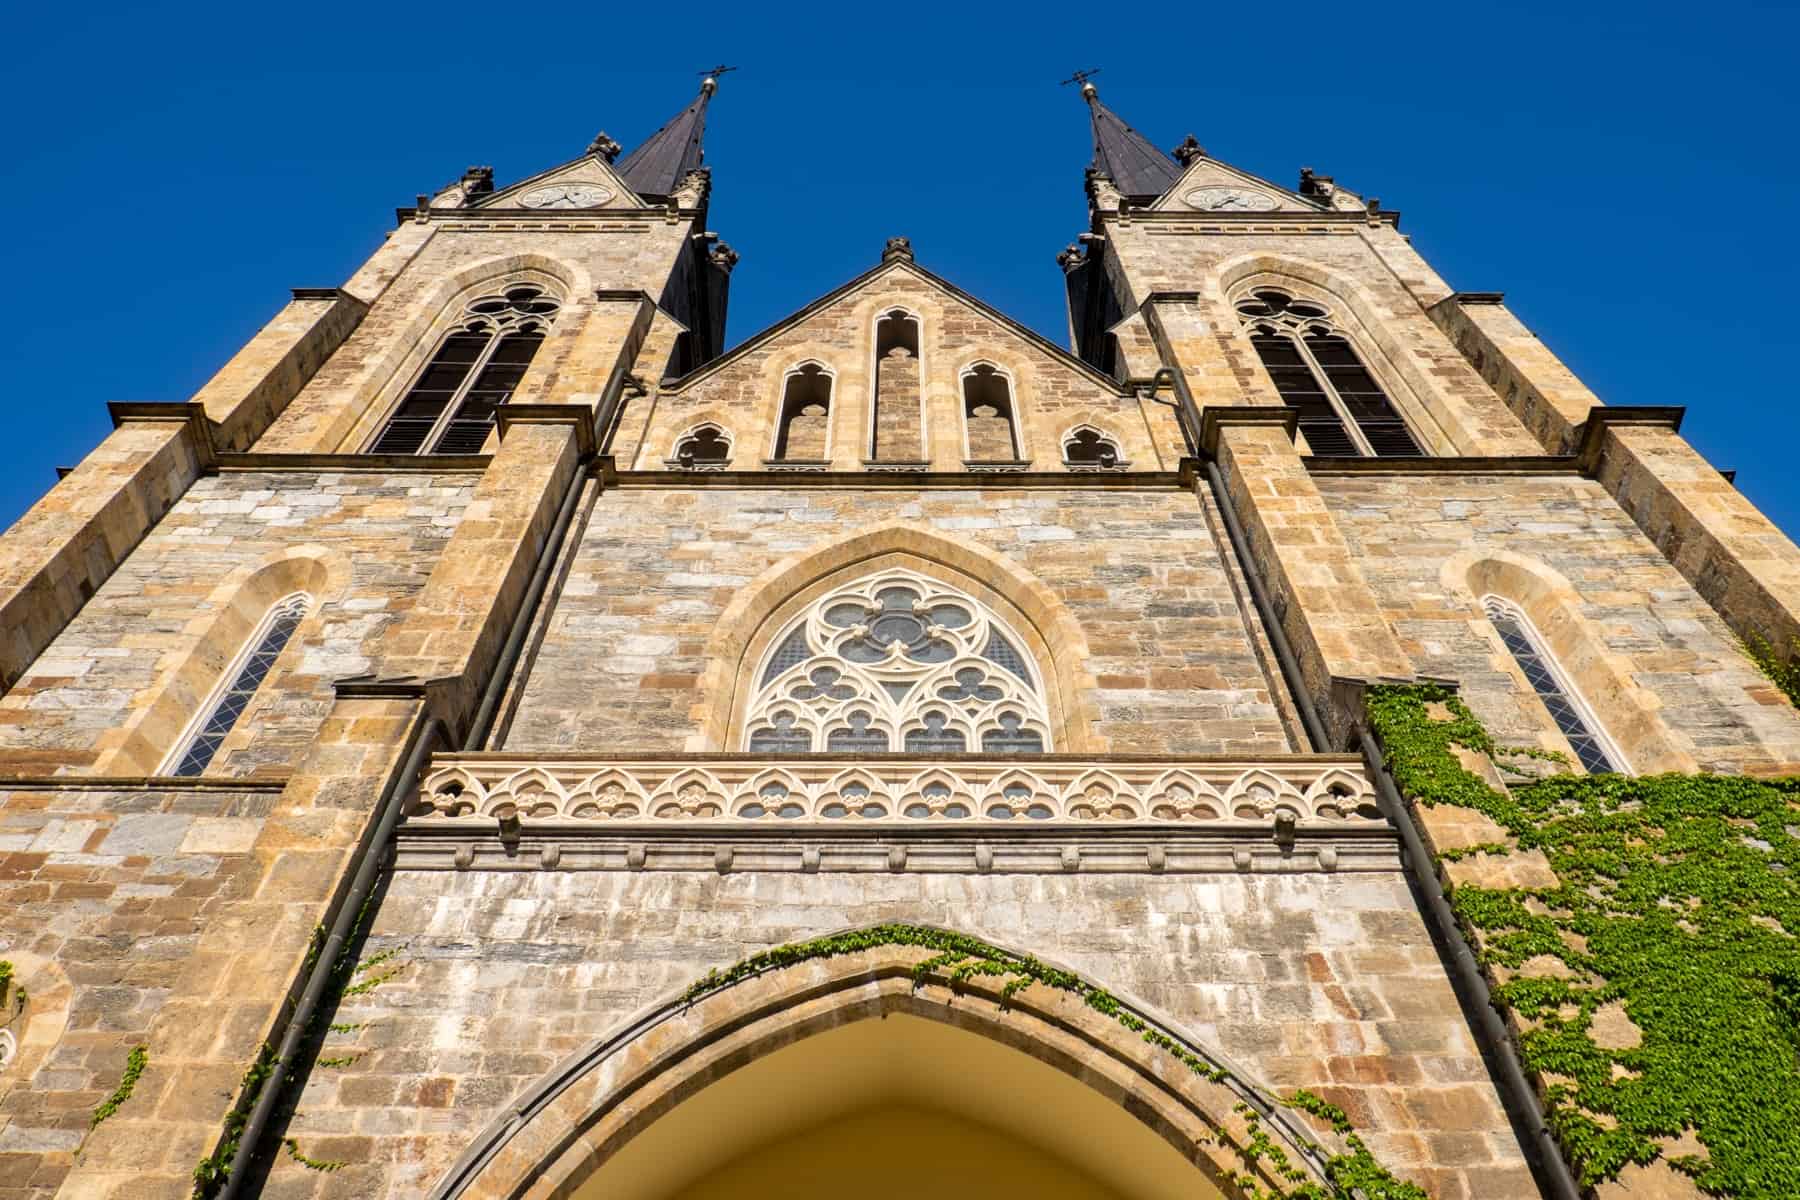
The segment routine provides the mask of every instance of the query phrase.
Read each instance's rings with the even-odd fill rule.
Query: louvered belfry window
[[[1298,427],[1315,455],[1338,456],[1422,457],[1423,451],[1349,339],[1335,327],[1327,306],[1270,289],[1258,289],[1239,301],[1236,308],[1261,359],[1283,400],[1299,411]]]
[[[369,449],[374,454],[479,454],[494,423],[496,409],[511,397],[530,365],[561,305],[540,286],[521,284],[469,303],[461,326],[448,335]]]
[[[1568,682],[1525,615],[1509,601],[1491,595],[1484,600],[1484,609],[1489,621],[1586,771],[1592,774],[1621,773],[1623,758],[1605,737],[1598,722]]]
[[[305,593],[295,593],[274,605],[255,631],[188,734],[168,773],[177,776],[198,776],[202,774],[246,708],[305,615],[311,601]]]

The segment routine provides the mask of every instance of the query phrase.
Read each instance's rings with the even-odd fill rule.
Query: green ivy
[[[289,1137],[283,1139],[283,1144],[292,1159],[308,1169],[326,1173],[338,1171],[348,1164],[340,1160],[322,1160],[310,1158],[301,1152],[296,1139]]]
[[[1800,638],[1791,640],[1788,655],[1785,661],[1768,640],[1752,633],[1741,645],[1744,651],[1796,707],[1800,707]]]
[[[1002,1009],[1020,991],[1034,982],[1072,995],[1093,1011],[1110,1018],[1198,1076],[1218,1084],[1232,1079],[1226,1070],[1155,1027],[1115,996],[1073,973],[1049,965],[1034,957],[1009,952],[967,935],[930,927],[891,923],[780,946],[754,954],[725,969],[710,971],[682,994],[681,1002],[690,1003],[768,970],[890,946],[916,947],[934,952],[911,968],[915,988],[938,981],[958,992],[967,981],[982,977],[1000,982],[999,999]],[[1264,1128],[1261,1115],[1247,1103],[1233,1106],[1249,1128],[1246,1143],[1236,1150],[1247,1169],[1234,1178],[1248,1200],[1267,1198],[1249,1171],[1260,1163],[1292,1187],[1279,1194],[1299,1200],[1349,1200],[1359,1191],[1366,1200],[1429,1200],[1425,1191],[1397,1179],[1375,1160],[1341,1111],[1302,1091],[1283,1103],[1326,1120],[1343,1139],[1347,1151],[1326,1159],[1327,1187],[1312,1182]]]
[[[1401,791],[1422,805],[1454,804],[1481,812],[1503,827],[1518,850],[1543,852],[1559,884],[1542,890],[1453,886],[1449,898],[1461,921],[1480,934],[1479,958],[1510,976],[1493,991],[1498,1001],[1529,1026],[1519,1039],[1522,1059],[1543,1081],[1549,1123],[1584,1186],[1611,1180],[1629,1163],[1647,1164],[1664,1157],[1710,1195],[1760,1200],[1800,1197],[1800,846],[1800,780],[1701,775],[1639,777],[1558,775],[1499,791],[1461,765],[1453,748],[1502,753],[1465,705],[1445,688],[1383,685],[1369,693],[1368,714]],[[1592,1036],[1596,1011],[1616,1001],[1642,1035],[1635,1047],[1608,1050]],[[1677,1138],[1692,1129],[1706,1154],[1667,1156],[1657,1140]],[[1552,976],[1510,974],[1531,959],[1547,957],[1562,965]],[[1443,705],[1448,718],[1433,718],[1432,704]]]
[[[255,1059],[243,1077],[237,1102],[225,1118],[221,1142],[213,1154],[199,1161],[193,1172],[194,1185],[193,1196],[198,1200],[210,1200],[228,1179],[235,1160],[244,1128],[260,1094],[276,1067],[275,1049],[265,1041],[261,1046]]]
[[[147,1065],[147,1047],[139,1044],[129,1052],[126,1067],[118,1087],[92,1114],[90,1120],[90,1130],[117,1112],[121,1105],[130,1098],[136,1083]]]

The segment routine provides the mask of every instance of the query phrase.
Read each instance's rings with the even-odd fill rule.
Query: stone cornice
[[[757,470],[631,470],[617,472],[616,483],[623,487],[735,488],[770,488],[789,490],[800,488],[1031,488],[1158,489],[1186,487],[1179,471],[1071,471],[1067,472],[962,470],[957,471],[788,469]]]
[[[1254,212],[1234,213],[1200,212],[1188,210],[1153,210],[1131,206],[1118,211],[1098,210],[1094,214],[1097,224],[1204,224],[1212,231],[1248,233],[1270,230],[1285,232],[1306,232],[1310,226],[1361,226],[1386,225],[1398,228],[1401,214],[1397,210],[1359,211],[1321,210],[1310,212]]]
[[[596,447],[593,412],[588,406],[575,404],[527,403],[523,404],[508,402],[495,409],[495,420],[503,442],[513,426],[532,425],[568,425],[576,431],[579,458],[586,461],[594,454]]]
[[[1390,476],[1456,474],[1460,475],[1521,474],[1544,475],[1581,475],[1581,461],[1575,456],[1475,456],[1407,457],[1322,456],[1302,455],[1302,462],[1313,475],[1365,475]]]
[[[694,221],[704,210],[668,206],[547,210],[526,208],[422,209],[415,207],[395,208],[396,224],[436,224],[452,230],[458,227],[481,228],[503,226],[527,230],[553,227],[578,231],[588,229],[612,232],[639,232],[647,230],[653,222],[675,223],[683,220]]]
[[[1299,409],[1284,405],[1249,405],[1227,406],[1209,405],[1202,408],[1198,448],[1207,459],[1217,459],[1221,429],[1232,426],[1281,426],[1291,441],[1296,431]]]
[[[810,826],[804,829],[728,830],[709,828],[593,830],[535,823],[518,837],[504,836],[496,829],[427,828],[408,822],[397,833],[394,867],[401,870],[566,870],[838,873],[1077,874],[1294,874],[1399,871],[1397,836],[1385,823],[1359,830],[1298,830],[1289,842],[1277,842],[1267,827],[1182,831],[1125,823],[1085,830],[1015,826],[1001,830],[946,828],[947,823],[921,824],[907,831]]]
[[[1617,426],[1646,426],[1667,428],[1672,432],[1679,432],[1686,408],[1678,406],[1621,406],[1599,405],[1592,408],[1580,428],[1580,439],[1575,456],[1585,474],[1597,473],[1607,428]]]
[[[0,790],[43,790],[62,791],[83,790],[128,791],[279,792],[287,786],[287,776],[238,778],[222,777],[153,776],[76,776],[0,775]]]
[[[239,472],[289,472],[348,471],[394,473],[481,472],[491,463],[493,455],[414,455],[347,453],[273,453],[249,451],[218,453],[212,466],[217,470]]]
[[[116,402],[108,402],[108,409],[116,428],[128,423],[172,423],[184,425],[189,435],[196,458],[202,468],[211,467],[219,456],[212,435],[212,424],[206,414],[204,405],[197,402]]]

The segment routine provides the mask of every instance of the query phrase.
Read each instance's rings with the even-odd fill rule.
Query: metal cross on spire
[[[709,97],[717,89],[717,77],[725,73],[738,69],[734,66],[726,65],[722,63],[711,69],[698,72],[702,78],[701,91]]]
[[[1067,86],[1071,84],[1079,84],[1086,85],[1088,80],[1100,73],[1099,68],[1074,71],[1070,78],[1062,81],[1060,86]]]

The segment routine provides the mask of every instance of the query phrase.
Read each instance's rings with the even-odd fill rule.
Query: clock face
[[[604,187],[588,184],[554,184],[530,191],[521,196],[519,201],[522,206],[532,208],[573,209],[599,207],[612,197],[612,193]]]
[[[1265,211],[1274,209],[1277,205],[1275,197],[1255,189],[1235,187],[1203,187],[1186,193],[1183,200],[1196,210],[1222,212],[1245,211]]]

